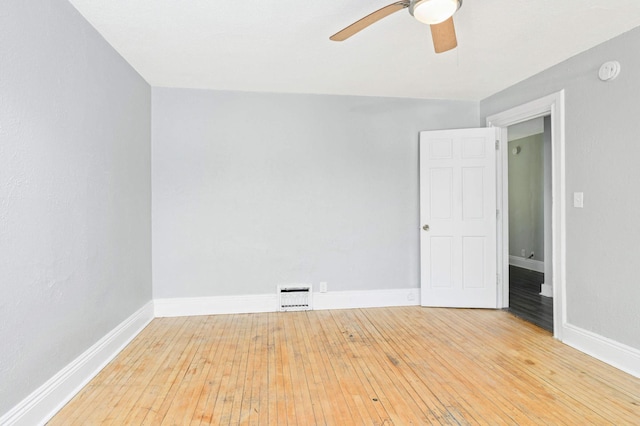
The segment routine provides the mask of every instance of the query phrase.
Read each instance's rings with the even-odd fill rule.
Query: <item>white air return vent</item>
[[[278,293],[279,311],[301,311],[312,310],[312,286],[309,284],[292,284],[290,285],[278,285],[277,291]]]

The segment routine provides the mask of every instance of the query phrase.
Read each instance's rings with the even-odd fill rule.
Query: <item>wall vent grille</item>
[[[309,284],[293,284],[291,285],[278,285],[277,291],[278,295],[279,311],[301,311],[312,310],[312,286]]]

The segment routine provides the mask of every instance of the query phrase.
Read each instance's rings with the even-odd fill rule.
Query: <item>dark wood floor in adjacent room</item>
[[[553,332],[553,298],[540,296],[540,284],[544,282],[544,274],[542,273],[514,266],[509,266],[509,312],[548,331]]]
[[[226,315],[155,319],[49,423],[53,425],[361,425],[606,425],[640,424],[640,380],[618,370],[557,341],[548,332],[501,310],[439,309],[415,307]]]

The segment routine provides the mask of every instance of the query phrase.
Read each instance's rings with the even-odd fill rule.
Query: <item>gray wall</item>
[[[543,133],[514,140],[509,142],[508,170],[509,194],[509,255],[528,258],[533,251],[535,260],[544,261],[544,180]],[[516,156],[512,152],[515,147],[520,147],[520,152]],[[521,254],[521,249],[525,249],[525,256]]]
[[[22,0],[3,0],[0,16],[0,404],[0,415],[7,411],[151,299],[150,230],[150,88],[65,0],[26,1]]]
[[[640,236],[640,199],[637,195],[640,178],[638,163],[640,156],[640,101],[640,27],[566,61],[481,102],[482,121],[487,116],[544,96],[562,89],[566,89],[566,143],[567,235],[566,296],[568,321],[572,324],[640,350],[640,288],[637,270]],[[613,58],[621,63],[622,71],[618,79],[605,83],[598,80],[597,73],[601,64]],[[584,209],[572,208],[572,194],[577,191],[584,191]]]
[[[317,290],[320,281],[327,281],[329,291],[410,288],[419,286],[419,245],[418,134],[419,130],[477,126],[479,118],[477,102],[426,101],[385,98],[268,94],[153,88],[152,180],[153,184],[153,259],[154,297],[161,298],[275,293],[277,283],[312,283]]]

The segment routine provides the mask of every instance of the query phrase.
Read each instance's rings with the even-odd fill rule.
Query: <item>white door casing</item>
[[[551,203],[552,240],[551,260],[547,255],[544,262],[551,261],[551,265],[554,320],[554,338],[563,341],[563,333],[567,323],[566,292],[565,284],[566,280],[565,266],[566,262],[566,198],[565,175],[564,102],[564,90],[543,97],[495,114],[486,118],[487,127],[503,128],[506,141],[506,127],[538,117],[551,116],[551,172],[552,176]],[[503,212],[499,221],[498,230],[498,268],[506,278],[499,287],[499,307],[508,307],[508,301],[508,216],[508,180],[506,176],[508,168],[508,149],[499,149],[500,164],[498,168],[498,201]]]
[[[496,227],[496,128],[479,128],[420,132],[420,177],[421,259],[421,302],[423,306],[497,308]]]

